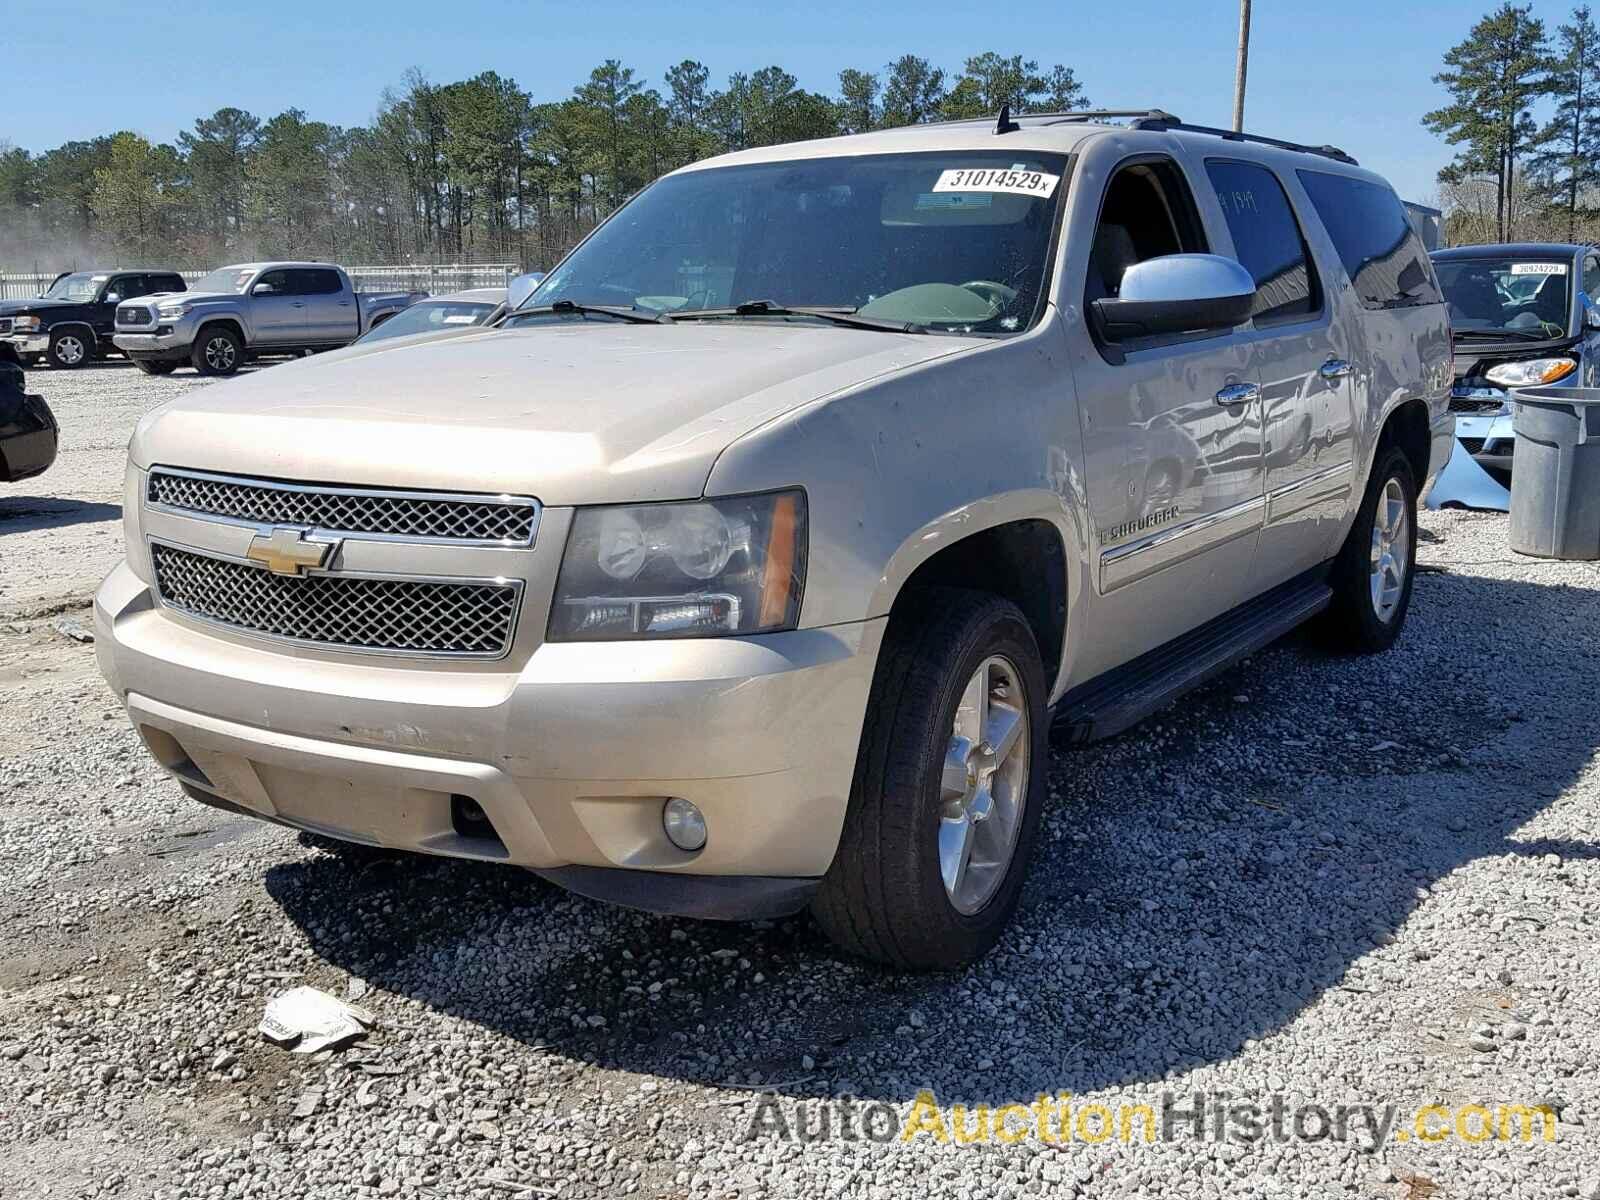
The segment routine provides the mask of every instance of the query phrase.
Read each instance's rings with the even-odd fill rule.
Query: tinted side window
[[[173,274],[160,274],[148,276],[151,292],[175,292],[185,290],[186,286],[181,276]]]
[[[291,271],[283,269],[264,272],[256,281],[252,290],[258,290],[265,286],[271,289],[269,295],[285,295],[296,294],[291,281]]]
[[[1389,188],[1358,179],[1321,172],[1302,170],[1298,175],[1331,238],[1364,306],[1371,308],[1401,307],[1437,303],[1442,300],[1425,252],[1398,198]]]
[[[1239,260],[1252,273],[1257,289],[1251,315],[1259,322],[1306,315],[1320,308],[1317,281],[1302,233],[1280,180],[1270,171],[1258,165],[1235,161],[1207,160],[1206,169],[1229,228]]]
[[[122,300],[131,299],[148,294],[150,290],[146,285],[146,277],[141,275],[126,275],[115,277],[108,285],[105,295],[115,294]]]
[[[296,293],[303,295],[317,295],[336,294],[343,289],[337,272],[327,269],[302,268],[294,271]]]

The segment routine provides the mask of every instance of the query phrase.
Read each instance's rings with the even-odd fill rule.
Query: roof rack
[[[1157,131],[1176,130],[1210,135],[1229,140],[1269,145],[1277,148],[1322,156],[1350,165],[1359,165],[1356,159],[1341,149],[1330,145],[1315,146],[1248,133],[1187,123],[1177,116],[1159,108],[1136,109],[1095,109],[1054,112],[1031,112],[1017,115],[1022,118],[1045,124],[1089,123],[1105,119],[1129,119],[1131,128]],[[1005,106],[995,133],[1004,133],[1018,127],[1010,112],[1009,106]]]

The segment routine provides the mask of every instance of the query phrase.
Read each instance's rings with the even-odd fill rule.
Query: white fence
[[[519,271],[517,264],[498,263],[494,264],[408,264],[346,267],[358,291],[418,290],[434,295],[473,288],[505,286]],[[56,277],[56,273],[0,273],[0,299],[20,299],[34,297],[47,290]],[[205,270],[186,270],[178,272],[191,284],[206,274]]]

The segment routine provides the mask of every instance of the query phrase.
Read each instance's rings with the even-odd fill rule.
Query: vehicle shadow
[[[120,520],[122,513],[121,505],[47,497],[0,495],[0,535],[41,529],[66,527],[72,525]]]
[[[1001,947],[970,971],[941,977],[879,971],[837,955],[805,916],[761,925],[719,925],[627,913],[570,896],[500,866],[382,856],[313,855],[269,869],[266,888],[326,961],[396,993],[578,1061],[706,1084],[766,1088],[797,1099],[842,1093],[899,1103],[932,1086],[943,1101],[1078,1092],[1152,1080],[1236,1055],[1248,1040],[1270,1035],[1350,975],[1361,957],[1391,939],[1435,882],[1484,855],[1600,857],[1600,844],[1516,835],[1588,765],[1600,733],[1572,717],[1573,698],[1600,673],[1600,595],[1590,590],[1464,576],[1436,570],[1418,578],[1411,627],[1392,656],[1360,659],[1327,655],[1296,634],[1140,728],[1098,746],[1052,754],[1051,803],[1021,911]],[[1508,701],[1480,663],[1510,663],[1543,683]]]

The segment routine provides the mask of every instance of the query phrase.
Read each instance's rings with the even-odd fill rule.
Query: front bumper
[[[128,357],[154,361],[182,360],[187,357],[192,339],[190,333],[173,327],[171,332],[159,334],[154,332],[136,333],[115,332],[111,340],[114,346]]]
[[[49,333],[15,333],[7,335],[4,340],[20,355],[44,354],[47,350],[49,345]]]
[[[883,620],[750,638],[540,645],[521,666],[489,671],[371,661],[248,643],[197,626],[163,609],[149,587],[124,563],[104,583],[94,605],[100,666],[154,757],[186,786],[256,816],[334,837],[405,850],[507,862],[537,870],[576,890],[644,907],[714,916],[768,915],[797,907],[831,862],[844,817]],[[661,830],[661,806],[674,795],[693,801],[707,817],[709,841],[698,853],[676,849]],[[452,819],[452,796],[473,799],[493,823],[495,837],[463,836]],[[672,874],[658,889],[616,871]]]

